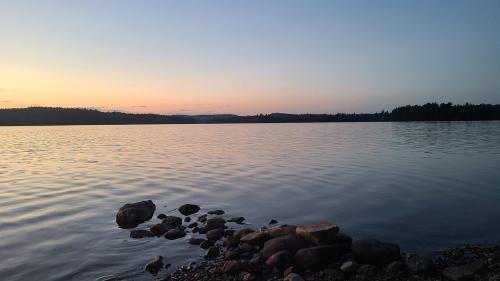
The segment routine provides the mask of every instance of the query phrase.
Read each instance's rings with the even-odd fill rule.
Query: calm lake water
[[[32,127],[0,127],[0,280],[112,280],[116,278],[130,278],[136,280],[153,280],[141,269],[152,256],[162,255],[175,267],[204,255],[198,247],[188,245],[184,240],[170,241],[163,238],[131,239],[128,231],[117,228],[114,220],[117,209],[125,203],[151,199],[157,204],[157,213],[170,211],[184,203],[200,204],[204,210],[219,208],[226,210],[228,216],[243,216],[255,227],[267,224],[270,219],[296,224],[304,222],[333,221],[355,238],[376,238],[400,244],[404,251],[426,253],[467,242],[498,242],[500,236],[500,122],[432,122],[428,123],[341,123],[317,124],[171,125]],[[156,218],[140,226],[145,227],[156,222]]]

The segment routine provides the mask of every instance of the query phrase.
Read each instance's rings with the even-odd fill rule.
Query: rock
[[[295,273],[291,273],[289,274],[285,277],[283,281],[305,281],[299,274]]]
[[[277,267],[275,268],[282,269],[289,267],[293,262],[293,257],[289,252],[285,251],[281,251],[269,257],[266,261],[266,265],[272,268]]]
[[[197,218],[197,222],[198,221],[202,223],[205,223],[207,220],[207,214],[203,214],[205,215],[201,215]]]
[[[297,269],[298,268],[293,267],[295,266],[291,266],[289,267],[284,270],[283,277],[286,278],[289,274],[294,273],[299,273]]]
[[[427,257],[417,256],[411,256],[407,258],[406,264],[410,272],[414,274],[418,274],[429,273],[433,271],[434,269],[434,264],[431,258]]]
[[[197,205],[189,204],[184,204],[178,208],[179,211],[182,215],[187,216],[197,213],[200,209],[201,208]]]
[[[198,229],[198,233],[201,234],[206,234],[208,232],[206,228],[204,227],[199,227]]]
[[[147,230],[132,230],[130,233],[130,237],[136,239],[148,237],[153,237],[154,235],[153,233]]]
[[[341,243],[348,244],[352,244],[352,238],[348,235],[344,233],[340,232],[338,234],[332,237],[330,242],[333,244]]]
[[[350,276],[355,274],[357,270],[359,265],[356,262],[352,261],[346,261],[340,266],[340,270],[347,276]]]
[[[206,233],[207,239],[211,240],[216,241],[220,239],[224,236],[224,229],[222,228],[216,228],[218,229],[211,230]]]
[[[233,260],[229,260],[224,263],[222,270],[225,273],[236,273],[240,271],[241,266],[241,262],[239,261]]]
[[[241,237],[240,241],[244,243],[248,243],[254,245],[261,245],[271,238],[271,236],[266,232],[254,232],[247,234],[242,237]]]
[[[303,248],[297,251],[294,256],[295,264],[300,267],[304,269],[312,269],[321,267],[339,259],[343,253],[344,253],[348,250],[348,246],[342,246],[342,244],[338,244],[336,245],[325,245]]]
[[[188,223],[191,222],[191,218],[189,217],[185,217],[184,222]]]
[[[210,240],[204,240],[200,245],[201,248],[204,249],[208,249],[214,245],[214,242]]]
[[[327,268],[322,271],[326,276],[328,279],[326,280],[336,280],[341,281],[345,280],[345,275],[342,271],[335,269],[331,268]]]
[[[218,248],[214,246],[213,246],[209,248],[205,256],[205,259],[210,259],[208,260],[216,259],[220,254],[220,252]]]
[[[320,223],[316,224],[311,224],[299,226],[296,229],[296,234],[302,237],[311,245],[320,245],[331,244],[332,239],[336,236],[339,230],[338,226],[332,223]]]
[[[233,217],[235,218],[231,218],[227,221],[229,222],[233,222],[235,223],[242,224],[245,220],[245,218],[243,217]]]
[[[224,228],[225,226],[225,221],[223,218],[219,217],[214,217],[216,218],[211,218],[206,221],[206,225],[205,227],[207,231],[209,231],[218,228]]]
[[[247,234],[254,232],[255,232],[255,230],[248,228],[243,228],[245,229],[240,229],[235,231],[233,235],[240,238],[246,235]]]
[[[137,226],[142,223],[151,219],[156,209],[155,204],[150,200],[146,201],[138,202],[136,203],[126,204],[120,208],[116,215],[116,222],[120,228],[133,228]]]
[[[395,261],[387,265],[386,270],[387,273],[396,274],[403,271],[404,269],[404,265],[402,262],[398,261]]]
[[[225,237],[234,235],[235,231],[234,229],[227,229],[224,231],[224,235]]]
[[[150,227],[150,230],[154,235],[159,236],[163,235],[168,231],[173,228],[172,226],[162,223],[158,224],[157,224]]]
[[[160,214],[156,217],[161,220],[162,220],[167,217],[166,215],[162,213],[163,214]]]
[[[293,225],[278,225],[280,226],[275,226],[271,228],[267,231],[272,237],[277,237],[285,235],[295,235],[297,226]]]
[[[261,251],[262,256],[266,259],[275,254],[281,251],[285,250],[289,252],[293,255],[300,249],[306,246],[305,242],[302,238],[295,235],[285,235],[278,237],[274,238],[265,242],[263,247]]]
[[[204,240],[205,242],[205,239],[199,238],[192,238],[190,239],[189,239],[188,243],[192,245],[200,245]]]
[[[386,243],[371,239],[365,240],[358,240],[353,242],[351,246],[352,253],[354,257],[357,262],[362,263],[370,264],[378,266],[384,266],[394,261],[400,260],[400,249],[398,245],[394,244]]]
[[[468,264],[464,265],[464,268],[470,271],[475,274],[476,273],[483,273],[488,267],[488,263],[482,260],[476,260]]]
[[[182,225],[182,219],[180,217],[172,216],[168,216],[162,220],[162,223],[167,225],[172,228],[178,227],[178,226]]]
[[[168,233],[165,234],[165,238],[171,240],[175,240],[186,236],[186,233],[184,231],[176,229],[172,229],[166,232]]]
[[[229,250],[225,252],[224,259],[227,260],[234,260],[239,258],[240,256],[238,252],[233,250]]]
[[[195,222],[190,224],[189,223],[188,228],[194,228],[198,226],[198,223]]]
[[[277,222],[279,221],[277,221],[273,219],[267,224],[271,225],[279,223]]]
[[[245,281],[250,281],[255,280],[255,276],[252,274],[248,272],[241,272],[239,275],[240,280]]]
[[[442,271],[442,275],[446,278],[452,281],[470,281],[474,280],[474,273],[469,270],[463,267],[459,266],[452,266],[446,268]]]
[[[144,269],[150,273],[154,276],[156,276],[160,269],[163,268],[163,257],[159,256],[156,257],[151,260],[151,261],[146,264]]]
[[[234,235],[230,236],[227,236],[224,241],[227,247],[234,247],[238,246],[239,242],[240,242],[240,238],[238,236]]]
[[[362,275],[369,278],[374,276],[378,274],[379,270],[378,267],[375,266],[370,264],[363,264],[365,265],[361,265],[357,270],[357,275]]]
[[[225,212],[222,210],[215,210],[207,212],[209,215],[223,215]]]
[[[238,249],[243,252],[250,252],[254,250],[254,248],[251,244],[247,243],[243,243],[238,246]]]

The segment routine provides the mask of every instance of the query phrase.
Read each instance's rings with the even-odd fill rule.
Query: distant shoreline
[[[500,120],[500,105],[483,104],[475,105],[471,104],[455,105],[448,103],[428,103],[423,105],[409,105],[396,108],[390,112],[385,110],[378,113],[361,113],[311,114],[297,114],[277,113],[242,116],[231,114],[197,115],[170,115],[148,114],[137,114],[117,112],[103,112],[91,109],[71,108],[36,107],[0,109],[0,126],[50,126],[73,125],[124,125],[167,124],[231,124],[254,123],[334,123],[357,122],[398,122],[421,121],[485,121]]]

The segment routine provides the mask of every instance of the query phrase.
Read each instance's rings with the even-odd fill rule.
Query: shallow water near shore
[[[203,256],[202,250],[182,240],[170,241],[163,238],[130,239],[129,230],[117,229],[114,215],[124,203],[151,199],[158,205],[156,214],[168,212],[185,203],[200,204],[203,212],[212,209],[224,209],[228,216],[244,216],[256,229],[274,219],[282,223],[333,221],[355,238],[376,238],[400,244],[403,251],[426,253],[466,243],[499,242],[500,226],[497,222],[500,211],[500,121],[484,122],[256,124],[21,127],[0,127],[0,272],[3,280],[111,280],[115,278],[132,278],[136,280],[151,280],[150,276],[142,271],[144,265],[152,256],[163,255],[173,269],[189,260]],[[144,227],[158,221],[154,219],[140,226]]]

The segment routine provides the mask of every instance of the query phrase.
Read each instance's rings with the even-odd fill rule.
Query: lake
[[[112,280],[116,278],[130,278],[134,280],[151,280],[150,276],[142,271],[144,264],[152,257],[161,254],[174,269],[187,261],[201,257],[205,253],[197,247],[188,244],[182,239],[171,242],[163,238],[130,239],[129,230],[119,229],[115,222],[116,210],[125,203],[151,199],[157,206],[157,213],[179,214],[174,209],[185,203],[200,204],[203,210],[224,209],[228,216],[244,216],[251,225],[257,228],[275,219],[282,223],[298,224],[308,222],[333,221],[355,238],[375,238],[399,244],[404,252],[428,253],[465,243],[499,242],[500,190],[500,121],[484,122],[349,123],[270,124],[178,125],[10,127],[0,127],[0,275],[3,280]],[[159,221],[154,218],[139,227],[144,228]]]

